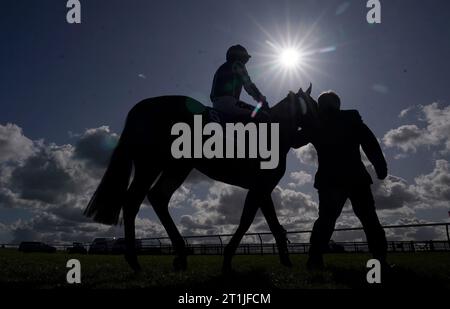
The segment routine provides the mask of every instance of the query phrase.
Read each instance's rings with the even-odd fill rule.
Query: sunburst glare
[[[317,73],[327,75],[323,70],[323,63],[324,59],[321,55],[325,53],[335,52],[337,46],[323,46],[320,33],[315,29],[315,25],[308,27],[304,27],[299,24],[288,23],[283,30],[276,27],[270,31],[259,23],[254,18],[252,19],[266,37],[265,41],[263,41],[259,52],[254,59],[258,61],[254,66],[255,71],[259,73],[259,77],[274,84],[277,95],[284,93],[287,90],[297,91],[299,87],[307,85],[313,78],[317,78]]]
[[[288,69],[294,69],[301,65],[303,60],[301,51],[297,50],[293,48],[288,48],[283,50],[282,50],[279,56],[279,60],[282,66],[283,66]]]

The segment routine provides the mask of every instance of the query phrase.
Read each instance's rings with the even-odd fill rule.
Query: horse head
[[[286,122],[297,128],[316,123],[318,119],[318,106],[316,101],[311,97],[312,87],[311,82],[308,88],[305,92],[301,87],[297,93],[291,92],[280,102],[271,108],[271,115],[275,116],[275,120],[279,122]]]
[[[300,105],[301,113],[302,117],[299,126],[312,125],[316,124],[318,120],[318,104],[311,95],[312,89],[312,85],[311,82],[308,88],[305,92],[301,87],[296,95],[298,96]]]

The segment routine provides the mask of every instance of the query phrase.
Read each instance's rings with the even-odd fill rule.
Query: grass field
[[[155,287],[172,288],[288,288],[350,288],[371,287],[366,282],[366,263],[370,256],[365,254],[335,254],[326,256],[326,270],[322,272],[309,272],[305,269],[306,255],[291,255],[295,266],[291,269],[284,268],[279,264],[277,256],[265,255],[237,256],[233,263],[235,273],[225,276],[220,273],[222,258],[218,256],[189,256],[189,270],[180,273],[172,272],[172,256],[139,256],[144,273],[137,275],[131,272],[121,256],[71,255],[64,253],[47,254],[31,253],[23,253],[9,249],[0,249],[0,288],[101,288],[151,288]],[[389,261],[396,265],[389,279],[384,281],[382,286],[395,288],[422,287],[431,288],[435,287],[450,288],[450,253],[424,253],[406,253],[389,255]],[[66,284],[66,262],[73,257],[81,261],[81,284],[73,285]]]

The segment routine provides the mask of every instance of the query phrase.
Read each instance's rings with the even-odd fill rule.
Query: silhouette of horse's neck
[[[270,113],[272,121],[273,122],[285,123],[286,122],[298,122],[299,112],[299,106],[297,106],[297,97],[291,92],[288,96],[270,108]]]
[[[303,118],[301,113],[299,101],[297,96],[293,93],[289,93],[289,95],[271,108],[270,111],[271,118],[271,122],[276,122],[280,124],[280,153],[289,151],[291,147],[291,143],[293,135],[297,132]]]

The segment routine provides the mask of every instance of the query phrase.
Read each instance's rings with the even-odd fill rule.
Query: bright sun
[[[281,28],[276,26],[270,31],[261,23],[254,19],[256,25],[266,37],[265,41],[260,41],[261,47],[261,51],[255,59],[258,63],[254,62],[257,71],[262,79],[276,86],[274,89],[278,89],[283,96],[286,89],[294,90],[301,86],[305,87],[317,73],[326,74],[320,70],[325,53],[333,52],[337,49],[335,45],[319,47],[318,44],[322,45],[322,36],[315,28],[316,22],[312,28],[298,23],[293,24],[287,23],[286,26]]]
[[[297,50],[293,48],[288,48],[282,50],[279,56],[279,60],[282,65],[286,68],[288,69],[292,69],[296,68],[300,65],[302,61],[302,57],[301,53]]]

